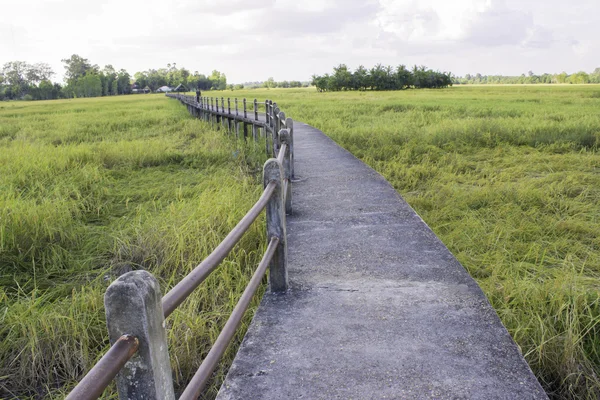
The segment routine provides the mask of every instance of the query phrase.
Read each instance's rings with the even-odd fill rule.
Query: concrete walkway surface
[[[296,182],[293,187],[293,215],[288,217],[288,240],[290,291],[284,294],[266,293],[217,398],[221,400],[240,399],[511,399],[548,399],[544,392],[477,284],[422,220],[381,176],[316,129],[296,121],[294,127]]]

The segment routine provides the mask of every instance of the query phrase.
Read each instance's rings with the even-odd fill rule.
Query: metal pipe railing
[[[139,347],[139,342],[137,338],[129,335],[123,335],[115,342],[107,352],[93,367],[70,393],[65,400],[94,400],[99,398],[128,360],[132,357]]]
[[[179,306],[210,274],[230,252],[231,250],[266,206],[274,192],[275,184],[271,183],[265,189],[261,197],[252,208],[209,256],[205,259],[191,272],[184,278],[163,297],[163,312],[165,318],[171,314],[177,306]]]
[[[280,240],[276,237],[272,237],[270,241],[267,249],[258,267],[224,327],[209,352],[192,379],[178,400],[196,400],[210,378],[217,364],[224,353],[236,332],[242,318],[245,313],[265,274],[266,270],[274,255]]]
[[[265,123],[259,120],[257,99],[254,100],[254,120],[247,120],[246,100],[244,100],[244,118],[240,116],[237,99],[235,99],[235,116],[232,112],[229,98],[226,111],[223,96],[219,106],[219,98],[199,98],[178,94],[166,94],[186,104],[191,114],[210,122],[236,121],[236,132],[240,132],[238,122],[253,124],[253,137],[257,139],[257,127],[263,128],[266,137],[270,131],[275,158],[268,159],[263,169],[264,190],[260,198],[212,253],[162,298],[157,280],[146,271],[137,271],[122,275],[108,288],[105,299],[109,329],[111,340],[118,338],[110,349],[88,373],[69,395],[68,400],[98,398],[123,367],[127,375],[135,375],[136,387],[131,386],[131,379],[120,375],[117,381],[120,398],[137,399],[148,398],[175,399],[170,371],[164,319],[196,289],[225,258],[264,209],[266,209],[267,231],[270,240],[266,251],[258,267],[219,336],[181,397],[185,400],[197,398],[232,339],[242,318],[268,267],[270,268],[269,283],[270,290],[280,292],[287,290],[287,250],[285,214],[291,212],[291,164],[293,157],[292,124],[272,101],[265,101]],[[126,363],[140,347],[135,365]],[[128,319],[128,315],[139,312],[139,318]],[[129,330],[136,335],[124,335],[122,330]],[[137,302],[131,303],[130,296],[136,296]],[[129,309],[124,315],[122,309]]]
[[[277,161],[281,164],[283,165],[284,161],[285,153],[287,149],[287,144],[283,143],[279,148],[279,151],[277,157]]]

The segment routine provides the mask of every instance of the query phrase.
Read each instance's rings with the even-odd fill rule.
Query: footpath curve
[[[294,130],[296,181],[293,186],[293,215],[288,216],[288,259],[290,290],[284,294],[265,294],[217,398],[221,400],[252,399],[547,399],[546,395],[479,287],[430,229],[384,178],[336,144],[317,129],[295,121]]]

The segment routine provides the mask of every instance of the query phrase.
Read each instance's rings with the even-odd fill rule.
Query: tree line
[[[328,91],[355,90],[401,90],[411,88],[444,88],[452,85],[452,77],[450,73],[443,73],[438,71],[434,71],[423,66],[414,66],[411,71],[403,65],[397,67],[385,66],[378,64],[369,70],[362,65],[352,72],[345,64],[341,64],[334,68],[332,74],[318,75],[313,75],[312,82],[319,92]]]
[[[65,71],[63,84],[51,82],[51,78],[56,75],[50,66],[45,63],[37,63],[33,64],[23,61],[12,61],[4,64],[0,72],[0,100],[48,100],[52,99],[108,96],[132,93],[133,88],[146,89],[152,92],[163,86],[175,87],[182,83],[189,91],[198,88],[205,90],[223,90],[227,88],[227,80],[225,74],[215,70],[208,76],[182,68],[178,68],[175,63],[167,64],[167,68],[153,69],[135,73],[133,77],[124,69],[117,70],[111,65],[107,65],[103,68],[74,53],[70,58],[61,60],[64,65]]]
[[[559,74],[552,74],[546,73],[538,75],[531,71],[526,74],[522,74],[518,76],[488,75],[483,75],[479,73],[473,75],[467,74],[463,77],[454,77],[453,84],[600,84],[600,67],[589,73],[584,71],[580,71],[576,73],[570,74],[563,72]]]

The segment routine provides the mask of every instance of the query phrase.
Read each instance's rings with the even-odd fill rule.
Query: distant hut
[[[161,93],[167,93],[173,91],[173,89],[171,87],[167,86],[162,86],[155,91]]]
[[[131,87],[131,93],[135,94],[146,93],[151,93],[151,89],[147,86],[146,87],[142,89],[137,83],[134,83]]]
[[[186,92],[188,91],[187,87],[182,84],[180,84],[173,90],[176,92]]]

